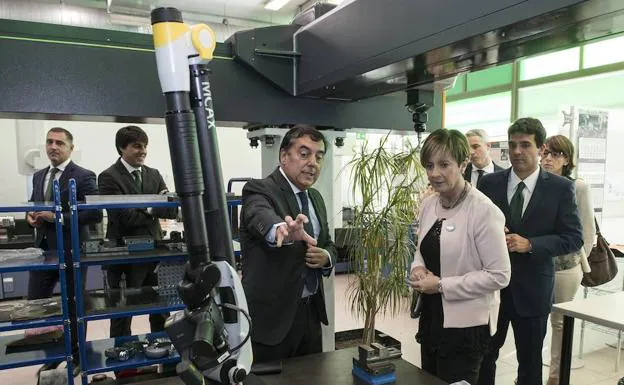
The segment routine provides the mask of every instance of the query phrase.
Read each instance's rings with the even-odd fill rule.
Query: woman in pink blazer
[[[423,294],[423,305],[416,338],[421,345],[421,365],[423,369],[450,383],[464,380],[472,384],[477,384],[481,362],[496,328],[499,308],[499,291],[508,285],[510,278],[510,262],[506,244],[504,215],[488,198],[464,180],[462,173],[467,164],[469,156],[469,147],[466,137],[457,130],[439,129],[430,134],[425,141],[421,153],[421,162],[426,169],[428,180],[436,193],[422,201],[419,217],[418,244],[411,270],[410,281],[411,287]]]

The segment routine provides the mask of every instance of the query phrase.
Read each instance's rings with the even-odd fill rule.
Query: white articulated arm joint
[[[190,89],[189,62],[189,56],[197,54],[191,39],[191,29],[188,25],[178,22],[160,22],[153,25],[153,29],[154,43],[159,77],[163,93],[184,91],[189,93]]]

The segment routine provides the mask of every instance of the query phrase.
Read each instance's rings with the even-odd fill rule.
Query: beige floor
[[[618,379],[624,376],[624,362],[621,366],[619,372],[615,371],[616,350],[605,344],[617,341],[617,336],[613,334],[607,334],[588,327],[585,333],[584,364],[582,368],[573,370],[571,376],[573,385],[615,385]],[[417,326],[417,321],[410,318],[406,310],[395,316],[380,316],[377,323],[377,329],[386,332],[401,341],[404,359],[416,365],[420,365],[420,349],[414,338]],[[353,317],[348,307],[346,296],[350,277],[346,275],[338,275],[335,282],[336,302],[336,331],[360,327],[363,323]],[[505,345],[502,350],[498,365],[497,385],[511,385],[516,376],[517,363],[515,358],[513,336],[510,334]],[[32,385],[36,384],[35,374],[37,367],[29,367],[3,371],[0,380],[0,384],[23,385]],[[107,338],[109,321],[97,321],[89,324],[88,339],[98,339]],[[148,332],[149,326],[147,315],[134,318],[133,325],[133,332],[137,334]],[[577,356],[580,328],[580,324],[576,323],[576,327],[574,352]],[[545,349],[543,357],[548,358],[549,351]],[[545,377],[549,368],[544,367]],[[546,341],[550,340],[550,335],[546,335]]]

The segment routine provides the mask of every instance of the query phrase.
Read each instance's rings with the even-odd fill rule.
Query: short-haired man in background
[[[470,149],[470,162],[467,166],[464,172],[464,179],[476,187],[481,177],[487,174],[503,170],[503,168],[493,162],[490,156],[490,152],[491,146],[488,135],[483,129],[473,129],[465,133],[469,143]]]
[[[65,129],[60,127],[54,127],[49,130],[46,137],[46,152],[51,165],[33,174],[33,189],[30,201],[36,202],[53,201],[53,182],[58,180],[61,194],[63,239],[68,302],[70,321],[72,352],[75,370],[78,366],[78,332],[76,314],[73,261],[71,250],[71,242],[69,200],[69,180],[73,178],[76,182],[78,201],[84,201],[86,195],[98,195],[95,173],[78,165],[70,159],[74,148],[72,133]],[[50,211],[43,212],[28,212],[26,217],[28,224],[36,229],[35,246],[47,251],[55,252],[57,247],[55,217],[55,213]],[[59,281],[59,270],[42,270],[29,272],[28,293],[28,299],[37,299],[48,298],[52,296],[54,288]],[[78,213],[79,226],[79,235],[81,242],[89,238],[88,226],[102,221],[102,210],[85,210]],[[43,370],[55,368],[60,363],[45,364]],[[85,278],[82,282],[84,291]]]

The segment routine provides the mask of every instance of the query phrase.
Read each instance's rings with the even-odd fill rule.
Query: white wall
[[[0,163],[2,167],[0,171],[0,204],[23,202],[27,200],[27,187],[30,182],[26,177],[17,174],[17,152],[16,139],[15,120],[10,120],[0,119],[0,134],[3,139],[0,143]]]
[[[44,146],[47,129],[58,126],[68,129],[73,134],[75,150],[79,155],[75,160],[80,165],[93,171],[98,174],[116,161],[118,157],[114,144],[116,131],[127,124],[114,123],[61,121],[44,121],[38,133],[39,139],[34,140]],[[261,177],[260,150],[250,148],[246,135],[246,131],[241,128],[226,127],[217,129],[225,187],[229,178],[240,177]],[[2,165],[0,189],[0,204],[9,204],[27,201],[28,185],[31,177],[18,174],[18,161],[16,139],[16,120],[0,119],[0,131],[4,139],[0,144],[0,161]],[[146,165],[159,169],[170,190],[174,191],[174,185],[166,129],[165,125],[139,124],[149,136],[148,154]],[[42,158],[46,159],[45,153],[41,153]],[[236,191],[241,192],[239,187]]]

